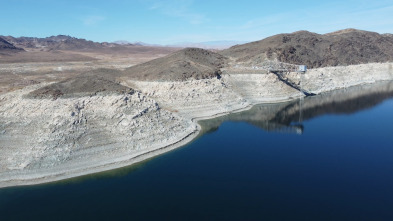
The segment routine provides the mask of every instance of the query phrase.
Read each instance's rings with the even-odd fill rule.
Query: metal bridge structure
[[[303,76],[306,72],[307,70],[307,66],[305,65],[297,65],[279,62],[269,62],[266,64],[265,62],[265,67],[267,66],[268,73],[269,72],[274,73],[279,79],[289,86],[303,93],[304,95],[309,96],[311,96],[316,95],[306,90],[302,87]],[[297,84],[289,79],[286,75],[292,72],[296,72],[300,74],[301,76],[300,84]]]

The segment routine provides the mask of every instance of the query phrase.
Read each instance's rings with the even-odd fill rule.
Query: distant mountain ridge
[[[42,38],[34,37],[24,37],[0,36],[0,63],[42,62],[65,61],[63,62],[76,61],[88,61],[117,58],[131,56],[137,58],[136,55],[140,55],[142,60],[149,56],[159,57],[170,53],[179,50],[179,48],[175,48],[154,46],[147,46],[124,43],[120,44],[104,42],[101,43],[73,37],[66,35],[59,35]]]
[[[6,51],[4,50],[11,51],[22,51],[24,50],[15,46],[11,43],[1,37],[0,38],[0,51]]]
[[[206,49],[221,50],[226,49],[232,46],[245,43],[245,41],[230,41],[226,40],[220,41],[194,42],[185,42],[167,45],[151,44],[139,41],[137,42],[130,42],[126,40],[120,40],[112,42],[96,42],[88,40],[82,38],[78,38],[67,35],[58,35],[43,38],[33,37],[22,37],[4,36],[0,36],[2,38],[6,41],[18,48],[31,49],[39,49],[48,51],[53,50],[76,50],[97,49],[101,49],[114,47],[131,46],[165,47],[184,48],[188,48],[190,47]]]
[[[120,40],[112,42],[113,44],[124,45],[132,45],[134,44],[130,42],[125,40]]]
[[[221,50],[229,48],[235,45],[237,45],[247,43],[246,41],[235,41],[223,40],[221,41],[216,41],[196,42],[187,42],[179,43],[171,45],[169,46],[178,47],[184,47],[182,48],[191,47],[195,47],[205,49],[212,49]]]
[[[373,62],[384,62],[393,61],[393,34],[382,34],[354,29],[345,29],[325,34],[319,34],[307,31],[299,31],[291,33],[281,34],[276,35],[257,41],[244,44],[238,44],[227,49],[219,51],[220,55],[230,58],[235,62],[242,63],[246,65],[256,65],[260,64],[266,60],[275,60],[287,63],[298,64],[304,64],[311,68],[368,63]],[[170,46],[174,48],[172,48],[140,42],[131,43],[127,41],[119,41],[111,43],[106,42],[100,43],[73,37],[66,35],[59,35],[44,38],[24,37],[0,36],[0,50],[7,53],[19,52],[25,50],[33,49],[46,52],[60,50],[97,52],[108,53],[143,53],[155,51],[159,54],[162,51],[176,51],[183,47],[194,47],[206,49],[210,49],[217,52],[219,46],[236,44],[241,42],[227,41],[219,41],[196,43],[184,43]],[[178,66],[181,70],[189,68],[194,78],[203,78],[207,76],[206,73],[213,73],[211,67],[206,69],[205,65],[198,67],[199,71],[194,70],[198,63],[188,58],[180,59],[181,53],[168,58],[168,62],[176,62],[175,66],[183,62],[182,66]],[[195,54],[200,60],[204,56],[217,57],[217,55],[207,55],[204,51],[192,50],[187,49],[183,55]],[[156,61],[159,66],[166,68],[165,64],[160,62]],[[140,70],[145,73],[145,68]],[[156,73],[162,73],[158,69]]]
[[[106,47],[110,47],[111,45],[107,43],[99,43],[69,36],[65,35],[59,35],[55,36],[52,36],[44,38],[30,37],[20,37],[16,38],[11,36],[0,36],[14,45],[21,48],[39,48],[49,50],[71,50],[90,49],[94,49]]]
[[[139,41],[135,42],[131,42],[124,40],[118,40],[120,41],[115,41],[111,43],[122,45],[129,45],[150,46],[167,47],[188,48],[197,48],[208,49],[223,50],[235,45],[242,44],[246,43],[246,41],[228,41],[230,40],[216,41],[196,42],[183,42],[172,44],[164,45],[156,44],[152,44]]]

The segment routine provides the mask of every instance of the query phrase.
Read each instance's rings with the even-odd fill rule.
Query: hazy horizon
[[[262,39],[275,34],[284,33],[289,33],[300,30],[305,30],[322,34],[342,29],[352,28],[383,33],[393,33],[393,17],[391,13],[393,9],[393,1],[338,1],[320,2],[307,0],[274,2],[266,1],[225,1],[221,0],[213,1],[175,0],[162,1],[144,0],[127,1],[123,0],[105,1],[88,1],[62,0],[57,1],[41,0],[33,1],[23,0],[15,1],[5,1],[2,5],[5,10],[0,15],[0,19],[7,22],[0,23],[1,35],[37,37],[45,37],[62,34],[99,42],[112,42],[122,40],[133,42],[145,42],[151,44],[169,45],[183,43],[195,43],[217,41],[231,41],[248,42]]]

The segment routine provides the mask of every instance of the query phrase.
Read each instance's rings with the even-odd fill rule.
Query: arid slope
[[[138,80],[145,80],[149,81],[153,80],[162,81],[183,81],[189,79],[201,79],[217,77],[221,74],[220,68],[224,67],[227,62],[227,58],[219,54],[207,50],[195,48],[188,48],[181,50],[164,57],[131,67],[125,70],[124,74],[133,79]]]
[[[281,34],[269,37],[262,40],[241,45],[234,46],[221,52],[223,55],[234,58],[237,62],[243,62],[250,65],[257,64],[267,59],[272,60],[276,59],[282,62],[297,64],[304,64],[311,68],[368,63],[375,62],[384,62],[393,61],[393,37],[388,34],[381,34],[353,29],[347,29],[322,35],[306,31],[300,31],[289,34]]]
[[[121,85],[115,81],[115,77],[119,75],[119,71],[107,69],[100,69],[91,71],[81,74],[78,76],[71,78],[55,83],[49,85],[38,89],[29,93],[27,97],[36,98],[53,98],[51,99],[74,97],[93,96],[99,94],[122,94],[127,93],[131,94],[134,93],[134,90],[125,86]]]

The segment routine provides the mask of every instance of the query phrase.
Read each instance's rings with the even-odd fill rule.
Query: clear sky
[[[355,0],[326,0],[322,1],[314,0],[235,0],[167,0],[163,1],[151,0],[0,0],[0,35],[45,37],[53,35],[63,34],[100,42],[105,41],[127,40],[131,42],[139,41],[162,44],[171,44],[181,42],[199,42],[223,40],[254,41],[279,33],[287,33],[300,30],[307,30],[319,33],[325,33],[346,28],[354,28],[385,33],[393,33],[393,0]]]

